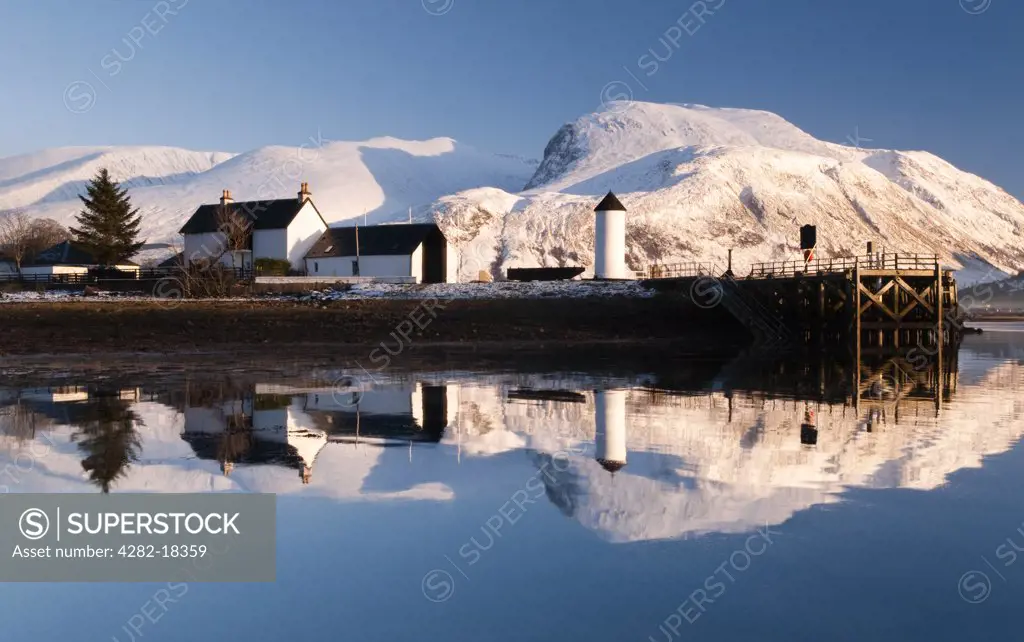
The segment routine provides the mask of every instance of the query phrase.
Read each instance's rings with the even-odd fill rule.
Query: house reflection
[[[218,461],[224,474],[229,476],[236,465],[271,465],[294,469],[304,484],[311,483],[317,458],[328,444],[380,447],[405,446],[415,443],[437,443],[442,440],[448,421],[447,387],[415,383],[382,386],[364,390],[353,387],[331,387],[255,384],[233,392],[229,398],[219,398],[207,388],[187,397],[183,411],[185,422],[182,437],[201,459]]]

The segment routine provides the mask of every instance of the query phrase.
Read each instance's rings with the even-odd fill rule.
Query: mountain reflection
[[[548,505],[611,542],[676,538],[707,532],[734,532],[783,521],[808,507],[839,501],[848,487],[933,489],[955,471],[980,465],[983,457],[1005,451],[1024,435],[1024,370],[1018,361],[965,350],[959,359],[922,363],[903,357],[851,364],[738,359],[728,363],[703,361],[639,375],[537,374],[419,374],[376,383],[326,372],[300,379],[238,373],[138,382],[138,388],[115,390],[93,387],[0,389],[0,447],[0,468],[13,461],[44,433],[56,445],[11,487],[16,492],[76,490],[76,479],[109,492],[262,492],[317,495],[341,501],[451,501],[470,496],[492,497],[499,505],[536,477]]]

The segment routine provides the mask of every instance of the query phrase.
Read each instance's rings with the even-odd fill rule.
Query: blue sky
[[[538,157],[558,126],[598,107],[608,83],[625,83],[636,99],[765,109],[776,112],[821,139],[847,143],[859,136],[863,146],[929,150],[1024,197],[1024,86],[1022,82],[1024,3],[1016,0],[708,0],[694,8],[693,0],[288,0],[8,0],[0,24],[0,48],[4,85],[0,111],[0,157],[65,144],[161,144],[239,152],[268,144],[301,144],[319,131],[330,140],[360,140],[380,135],[419,139],[446,135],[484,149]],[[675,23],[686,26],[670,49],[660,42]],[[666,59],[650,77],[650,47]],[[615,84],[608,94],[626,93],[625,85]]]

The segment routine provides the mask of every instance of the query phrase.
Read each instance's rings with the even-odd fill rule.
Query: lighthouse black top
[[[626,211],[626,209],[618,199],[612,192],[609,192],[601,202],[596,206],[595,211]]]

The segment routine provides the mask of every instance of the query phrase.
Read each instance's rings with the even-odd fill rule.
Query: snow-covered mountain
[[[628,262],[636,269],[655,262],[708,261],[722,265],[730,247],[738,267],[757,261],[798,259],[799,226],[817,224],[820,256],[860,255],[869,239],[880,249],[939,254],[950,267],[969,269],[975,279],[994,267],[1013,274],[1024,268],[1024,205],[1003,190],[928,153],[865,149],[819,141],[775,114],[759,111],[645,103],[614,103],[561,128],[547,145],[541,166],[522,192],[510,193],[497,189],[476,189],[444,198],[434,207],[438,218],[469,250],[463,266],[467,274],[494,267],[592,263],[593,205],[610,189],[628,206]]]
[[[369,223],[406,221],[411,207],[417,221],[434,217],[461,251],[461,277],[473,278],[481,268],[499,275],[509,266],[592,265],[593,207],[604,193],[613,189],[628,208],[628,249],[630,266],[698,260],[723,264],[728,250],[733,249],[736,269],[757,261],[798,259],[798,226],[817,224],[820,257],[862,254],[867,240],[887,251],[936,253],[966,281],[993,280],[1024,269],[1024,205],[1002,189],[931,154],[853,147],[820,141],[775,114],[759,111],[645,103],[613,103],[560,128],[546,147],[542,162],[482,152],[445,138],[417,142],[383,137],[363,142],[330,142],[317,135],[299,147],[267,147],[237,155],[153,147],[63,148],[0,160],[0,209],[19,208],[69,224],[80,208],[75,196],[102,165],[129,187],[144,216],[144,230],[150,242],[175,242],[181,225],[200,203],[214,202],[225,188],[237,199],[293,197],[301,181],[310,182],[318,208],[332,224],[366,217]]]
[[[520,189],[535,171],[538,163],[512,156],[484,153],[446,138],[415,142],[382,137],[364,142],[331,142],[317,135],[299,147],[270,146],[239,154],[194,151],[164,147],[120,147],[62,148],[0,160],[0,209],[22,208],[34,216],[52,218],[69,225],[81,208],[77,195],[84,192],[85,183],[102,167],[108,168],[115,179],[131,189],[132,202],[139,207],[144,219],[143,231],[150,243],[178,241],[178,230],[200,204],[216,202],[223,189],[230,189],[236,200],[294,197],[301,182],[310,182],[317,207],[330,223],[365,217],[370,222],[407,219],[409,208],[425,207],[440,197],[474,187],[493,185],[509,190]]]

